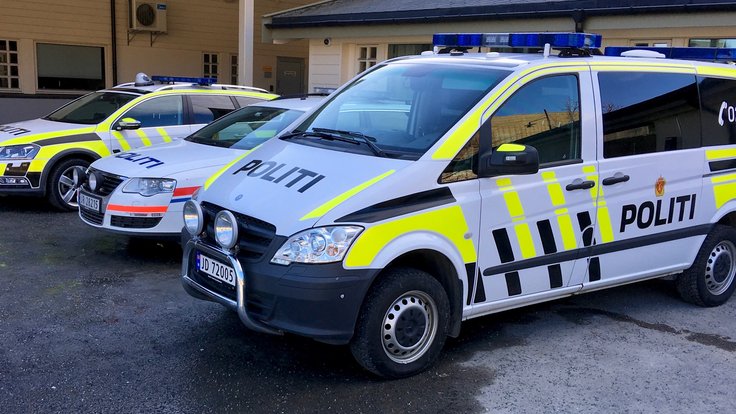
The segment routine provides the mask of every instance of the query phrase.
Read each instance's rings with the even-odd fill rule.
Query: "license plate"
[[[80,191],[78,195],[78,203],[80,207],[90,210],[93,210],[100,213],[100,199],[90,196],[85,194]]]
[[[198,252],[196,254],[196,269],[216,280],[223,282],[232,286],[235,286],[236,277],[234,268],[231,267]]]

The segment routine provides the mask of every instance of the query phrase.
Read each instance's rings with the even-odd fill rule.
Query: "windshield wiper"
[[[376,138],[371,137],[364,134],[360,132],[354,131],[341,130],[325,128],[313,128],[313,131],[318,133],[339,134],[334,136],[343,136],[351,137],[347,138],[354,142],[357,141],[364,143],[373,151],[375,155],[382,157],[387,157],[387,155],[379,146],[375,144]]]

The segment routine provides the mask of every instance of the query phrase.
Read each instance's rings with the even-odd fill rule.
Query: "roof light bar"
[[[603,55],[610,56],[621,56],[622,53],[633,50],[643,50],[657,52],[662,54],[667,58],[676,59],[721,62],[732,61],[736,61],[736,48],[721,48],[699,47],[606,47]]]
[[[208,86],[213,84],[217,82],[217,78],[207,78],[187,77],[165,76],[152,76],[152,80],[164,83],[178,82],[191,83],[195,83],[202,86]]]
[[[602,36],[597,34],[581,33],[547,32],[539,33],[441,33],[433,35],[433,45],[440,47],[536,47],[541,48],[548,44],[555,48],[597,48],[601,46]]]

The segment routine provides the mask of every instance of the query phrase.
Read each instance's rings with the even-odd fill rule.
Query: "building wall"
[[[128,16],[129,0],[114,0],[116,9],[117,83],[132,81],[138,72],[179,76],[203,76],[203,53],[217,54],[219,83],[231,83],[231,59],[238,53],[238,24],[239,2],[231,0],[157,0],[167,2],[167,32],[153,37],[148,33],[128,34]],[[42,43],[99,47],[103,49],[105,86],[109,87],[114,85],[111,19],[111,0],[34,0],[12,1],[4,1],[0,18],[0,40],[12,40],[17,46],[20,88],[0,89],[0,93],[25,93],[79,94],[80,90],[40,89],[38,79],[37,44]],[[294,41],[284,45],[260,45],[260,29],[255,31],[256,42],[254,57],[254,86],[268,88],[275,84],[275,75],[267,79],[264,68],[272,67],[275,72],[277,56],[308,58],[308,41]],[[260,15],[311,3],[305,0],[255,0],[255,27],[260,28]],[[58,65],[70,64],[59,59]]]

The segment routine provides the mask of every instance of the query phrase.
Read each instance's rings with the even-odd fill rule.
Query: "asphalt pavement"
[[[459,338],[448,341],[440,361],[429,371],[408,379],[388,381],[375,378],[356,365],[346,347],[331,346],[290,335],[279,337],[251,332],[242,327],[236,315],[217,304],[195,300],[185,293],[179,281],[181,251],[178,245],[108,234],[84,225],[74,213],[57,213],[39,199],[0,198],[0,410],[4,413],[206,413],[213,412],[274,413],[431,413],[528,412],[651,413],[736,412],[733,389],[736,378],[736,298],[719,308],[699,308],[680,301],[670,281],[654,280],[466,321]]]

